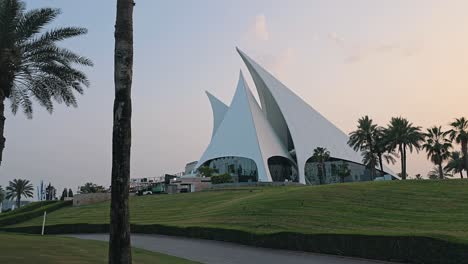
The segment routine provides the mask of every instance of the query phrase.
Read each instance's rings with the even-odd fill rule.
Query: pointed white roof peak
[[[220,100],[213,95],[207,91],[206,92],[212,108],[213,116],[213,120],[212,139],[216,131],[224,118],[225,114],[228,110],[228,106]]]
[[[245,63],[254,81],[264,110],[268,119],[273,125],[278,134],[283,134],[283,142],[289,132],[297,155],[299,173],[301,177],[304,177],[304,170],[305,162],[313,155],[313,150],[317,147],[324,147],[328,149],[333,157],[342,159],[358,163],[361,163],[361,156],[347,145],[348,136],[329,121],[288,88],[262,67],[240,50],[237,49],[241,57]],[[302,183],[306,179],[301,179]]]
[[[206,162],[212,159],[223,157],[242,157],[250,159],[256,163],[259,181],[271,181],[271,176],[268,167],[268,158],[275,156],[282,156],[290,159],[288,152],[284,148],[269,124],[255,99],[244,78],[241,71],[240,73],[236,91],[230,106],[225,114],[223,119],[213,137],[210,144],[198,162],[197,167],[201,166]]]

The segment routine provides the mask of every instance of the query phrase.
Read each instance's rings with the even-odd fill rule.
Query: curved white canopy
[[[324,147],[328,149],[333,157],[358,163],[361,163],[362,157],[347,144],[348,136],[329,121],[273,76],[244,53],[237,49],[250,72],[260,97],[263,109],[268,119],[282,139],[283,142],[288,141],[289,133],[296,153],[300,182],[305,184],[305,177],[304,173],[306,161],[312,156],[315,148],[320,147]]]
[[[209,160],[221,157],[242,157],[251,159],[256,163],[258,174],[258,181],[262,181],[267,182],[272,181],[268,166],[268,158],[275,156],[281,156],[292,160],[286,149],[283,145],[266,119],[260,107],[253,96],[241,72],[236,91],[231,104],[215,133],[208,147],[197,164],[197,168]]]
[[[228,110],[228,106],[225,104],[223,102],[207,91],[206,92],[206,93],[209,99],[212,108],[213,116],[213,120],[212,139],[216,131],[224,118],[225,114]]]

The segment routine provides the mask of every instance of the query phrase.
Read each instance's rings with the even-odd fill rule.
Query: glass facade
[[[305,168],[305,174],[306,184],[316,185],[321,184],[326,184],[343,182],[372,181],[371,172],[365,165],[333,158],[331,158],[324,163],[324,169],[322,169],[322,164],[313,161],[311,157],[306,163]],[[381,171],[376,169],[377,173],[377,177],[381,176]]]
[[[288,159],[284,157],[278,156],[273,156],[268,159],[268,165],[273,182],[284,182],[288,181],[297,182],[299,181],[298,173],[295,165]]]
[[[311,185],[328,184],[344,182],[372,181],[371,172],[365,165],[334,158],[329,158],[324,164],[324,169],[322,169],[322,164],[310,158],[306,163],[305,168],[305,178],[306,184]],[[256,164],[253,160],[247,158],[230,156],[213,159],[205,162],[203,166],[208,166],[216,170],[215,175],[224,174],[228,174],[232,176],[234,182],[258,182],[258,172]],[[273,182],[299,182],[299,177],[297,167],[293,162],[286,158],[278,156],[268,158],[268,166]],[[376,170],[377,174],[376,177],[382,176],[381,170]]]
[[[214,174],[230,174],[233,178],[234,182],[258,182],[258,176],[257,167],[254,161],[250,159],[241,157],[222,157],[214,159],[205,162],[203,166],[208,166],[218,171]]]

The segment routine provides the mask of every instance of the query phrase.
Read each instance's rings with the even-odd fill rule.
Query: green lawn
[[[242,230],[257,233],[268,233],[287,231],[316,234],[321,233],[348,234],[403,235],[422,235],[460,241],[468,244],[468,180],[447,180],[443,181],[402,181],[357,183],[316,186],[299,186],[244,188],[173,195],[157,195],[131,198],[131,222],[135,224],[160,224],[185,227],[191,226],[204,227],[213,227]],[[109,202],[80,207],[66,207],[48,214],[47,225],[85,223],[100,224],[109,222]],[[40,226],[43,218],[39,217],[11,226]]]
[[[45,263],[51,264],[60,263],[78,263],[82,264],[107,263],[107,256],[108,244],[104,242],[84,240],[63,237],[51,236],[25,235],[0,233],[0,263],[16,263],[14,264]],[[138,264],[148,263],[175,264],[186,264],[197,263],[190,261],[170,256],[139,249],[133,249],[133,263]]]

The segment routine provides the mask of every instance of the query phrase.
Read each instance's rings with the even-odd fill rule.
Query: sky
[[[234,47],[240,48],[271,72],[287,86],[347,134],[354,129],[358,118],[367,114],[380,125],[386,125],[391,117],[402,116],[424,128],[435,125],[447,126],[454,118],[468,115],[468,20],[466,13],[468,2],[464,0],[394,0],[390,1],[360,0],[297,0],[291,1],[255,0],[222,1],[216,0],[137,0],[134,12],[134,56],[131,178],[150,177],[182,171],[187,162],[198,160],[210,141],[213,114],[204,91],[208,90],[227,104],[232,100],[240,68],[244,72],[252,89],[253,83]],[[60,191],[65,187],[75,189],[87,181],[109,186],[111,174],[112,107],[114,98],[113,67],[115,0],[27,0],[27,8],[50,7],[61,8],[62,14],[51,26],[80,26],[90,30],[86,36],[68,40],[60,44],[94,60],[95,67],[85,69],[92,84],[78,100],[78,109],[57,105],[52,115],[35,104],[33,120],[29,120],[20,112],[14,117],[9,111],[6,115],[6,147],[0,173],[0,186],[15,178],[29,179],[34,185],[51,182]],[[424,153],[409,156],[408,171],[410,176],[418,173],[425,175],[433,167]],[[399,172],[398,162],[392,169]]]

